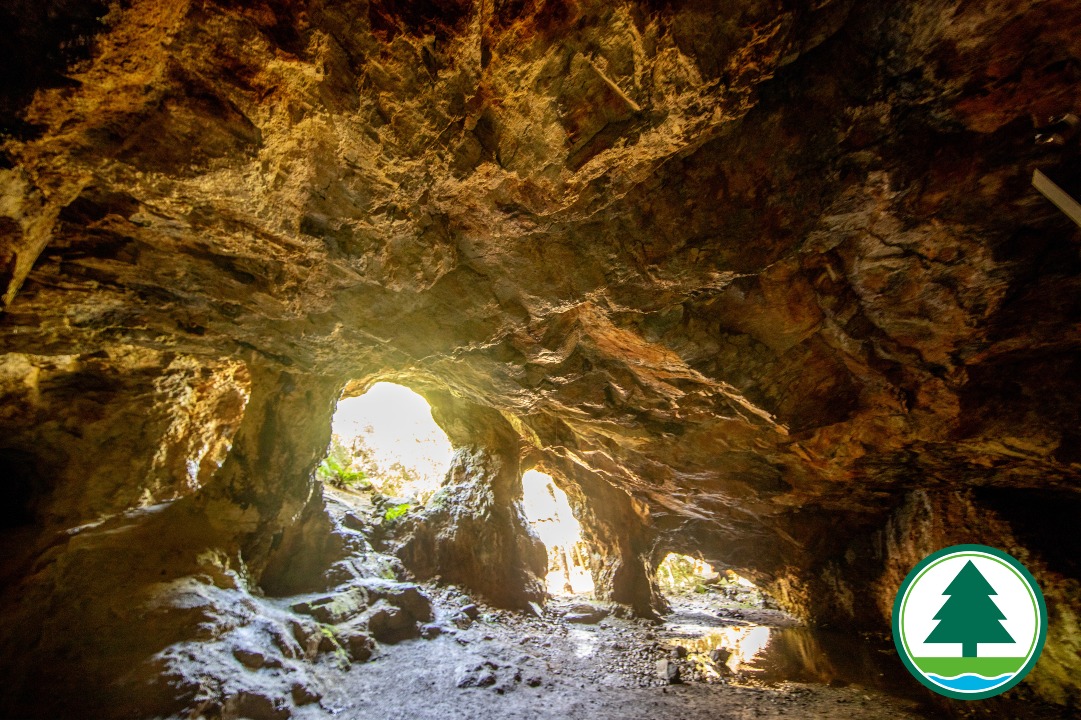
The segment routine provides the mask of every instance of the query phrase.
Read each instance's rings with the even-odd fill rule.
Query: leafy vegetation
[[[317,478],[327,484],[342,489],[366,490],[372,487],[365,471],[356,467],[353,455],[349,449],[342,445],[336,436],[334,436],[327,456],[318,467],[316,473]]]
[[[339,435],[333,435],[328,455],[317,468],[317,478],[330,485],[341,489],[364,490],[375,489],[388,496],[415,497],[419,503],[424,504],[432,494],[433,490],[416,490],[425,486],[425,479],[414,469],[399,462],[381,463],[362,436],[353,437],[349,446],[343,444]]]
[[[678,594],[690,592],[704,593],[709,591],[703,581],[712,574],[712,568],[702,561],[688,556],[671,553],[665,559],[658,568],[657,579],[664,592],[670,594]]]
[[[388,507],[383,516],[384,522],[390,523],[396,521],[407,513],[411,507],[411,503],[407,502]]]

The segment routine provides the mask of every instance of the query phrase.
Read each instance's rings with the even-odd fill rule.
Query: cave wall
[[[497,606],[524,609],[529,601],[543,602],[546,596],[543,580],[547,567],[547,554],[541,542],[530,530],[520,506],[521,484],[516,452],[506,455],[488,448],[468,447],[457,449],[443,486],[430,499],[416,525],[412,536],[398,552],[406,567],[420,579],[437,578],[443,582],[462,586]]]
[[[48,356],[13,353],[0,356],[0,430],[6,513],[11,513],[10,525],[33,523],[47,526],[70,527],[136,507],[150,505],[190,495],[208,482],[225,458],[248,398],[248,373],[243,363],[229,360],[210,360],[132,347],[119,347],[91,355]]]
[[[1055,505],[1062,504],[1066,514],[1078,509],[1072,494],[1057,495],[1011,490],[939,490],[917,490],[906,494],[882,527],[852,542],[841,557],[817,564],[811,571],[796,571],[767,585],[779,602],[825,624],[836,626],[888,627],[897,590],[910,570],[921,560],[941,548],[962,544],[980,544],[1002,549],[1022,562],[1035,577],[1044,594],[1048,610],[1048,635],[1041,658],[1026,680],[1026,690],[1057,703],[1067,704],[1081,689],[1074,667],[1080,648],[1078,631],[1081,591],[1075,559],[1081,543],[1072,533],[1066,533],[1045,524]]]
[[[291,707],[319,699],[312,663],[328,644],[319,623],[264,601],[263,578],[272,591],[291,582],[311,591],[337,584],[321,574],[363,544],[355,536],[327,521],[314,471],[329,442],[330,420],[342,384],[332,378],[298,375],[249,358],[246,363],[166,357],[144,352],[109,358],[16,358],[45,400],[31,406],[58,427],[85,429],[78,442],[53,430],[45,439],[63,438],[63,444],[37,449],[85,453],[84,462],[114,471],[131,466],[139,481],[157,480],[151,458],[174,458],[195,448],[179,477],[156,497],[130,477],[104,475],[127,491],[108,494],[108,512],[76,527],[55,512],[3,536],[5,585],[0,595],[0,670],[7,679],[0,694],[0,707],[15,717],[155,717],[194,712],[218,717],[285,716]],[[315,525],[309,536],[310,567],[283,565],[274,550],[297,544],[284,531]],[[87,483],[97,477],[63,475],[55,478],[49,498],[94,497]],[[214,445],[207,438],[229,445],[224,462],[212,460],[206,479],[197,484],[187,475]],[[49,397],[49,378],[96,392],[64,405]],[[273,671],[253,674],[253,658]],[[115,436],[127,439],[116,447],[101,440]],[[102,507],[85,504],[79,508],[102,511]]]
[[[272,548],[281,542],[285,529],[297,522],[316,490],[314,475],[316,468],[325,456],[330,443],[332,417],[342,388],[342,382],[332,377],[303,375],[254,359],[249,365],[251,369],[251,398],[228,455],[220,470],[200,495],[198,501],[210,519],[235,538],[248,568],[257,578],[266,567]]]
[[[428,391],[434,418],[447,435],[456,450],[443,483],[424,507],[421,517],[413,519],[412,531],[396,552],[407,568],[421,579],[439,578],[442,582],[460,585],[498,606],[523,609],[531,602],[545,602],[544,578],[547,573],[548,556],[543,544],[531,530],[521,506],[522,492],[521,439],[503,417],[487,408],[472,406],[445,392]]]

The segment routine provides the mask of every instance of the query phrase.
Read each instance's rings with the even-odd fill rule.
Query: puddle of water
[[[738,677],[734,682],[768,686],[791,683],[851,686],[891,696],[910,703],[913,711],[929,718],[974,718],[972,703],[947,699],[933,694],[908,673],[890,642],[880,637],[798,626],[761,625],[749,620],[732,619],[727,613],[719,615],[700,607],[692,607],[673,614],[665,628],[666,643],[686,647],[689,660],[706,676],[717,679],[721,676],[709,655],[712,650],[722,648],[729,651],[725,664]],[[1045,719],[1061,717],[1061,708],[1033,704],[1030,700],[1002,696],[979,702],[980,717],[1029,717]]]
[[[671,641],[675,645],[682,645],[708,674],[715,674],[709,661],[709,653],[716,648],[724,648],[732,653],[725,663],[731,671],[741,673],[745,679],[764,684],[788,682],[842,685],[857,685],[914,700],[924,699],[926,694],[908,674],[900,661],[885,642],[872,638],[803,627],[774,628],[758,625],[744,625],[704,629],[702,634]]]
[[[761,681],[771,683],[786,681],[831,684],[855,684],[888,692],[910,696],[923,694],[907,691],[907,686],[916,684],[908,674],[900,661],[884,641],[849,634],[799,627],[775,629],[767,648],[750,668]]]
[[[732,626],[713,629],[698,637],[673,641],[673,645],[683,645],[691,655],[700,654],[706,658],[713,649],[722,648],[732,653],[726,663],[733,672],[739,671],[745,666],[749,666],[760,653],[769,645],[774,629],[764,626]],[[686,631],[690,627],[684,626],[678,629]]]

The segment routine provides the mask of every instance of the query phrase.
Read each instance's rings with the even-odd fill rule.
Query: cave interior
[[[1071,0],[751,0],[747,2],[692,0],[179,0],[13,0],[0,9],[0,390],[0,716],[16,718],[327,718],[341,715],[343,689],[407,674],[409,651],[434,668],[487,623],[560,622],[549,573],[555,561],[593,587],[571,613],[646,632],[678,614],[657,573],[671,553],[712,568],[802,629],[885,638],[899,584],[920,558],[947,546],[972,543],[1001,548],[1026,564],[1048,600],[1048,641],[1037,666],[1009,695],[1056,718],[1081,709],[1081,227],[1031,184],[1038,170],[1070,197],[1081,197],[1081,5]],[[436,489],[423,503],[332,487],[323,478],[337,406],[388,382],[420,394],[453,450]],[[432,689],[464,717],[516,717],[497,703],[542,709],[574,700],[557,676],[504,687]],[[565,560],[553,560],[523,510],[523,472],[545,472],[581,528]],[[709,717],[727,701],[687,685],[662,699],[681,717]],[[603,692],[600,707],[572,717],[641,717]],[[366,695],[344,717],[399,717]],[[938,699],[930,713],[994,711]],[[468,619],[446,613],[455,593],[469,600]]]

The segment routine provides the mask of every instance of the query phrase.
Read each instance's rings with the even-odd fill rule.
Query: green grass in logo
[[[962,674],[971,673],[987,677],[998,677],[1004,674],[1017,672],[1024,665],[1027,658],[1023,657],[977,657],[973,658],[953,657],[926,657],[912,659],[917,668],[927,674],[932,674],[944,677],[955,677]]]

